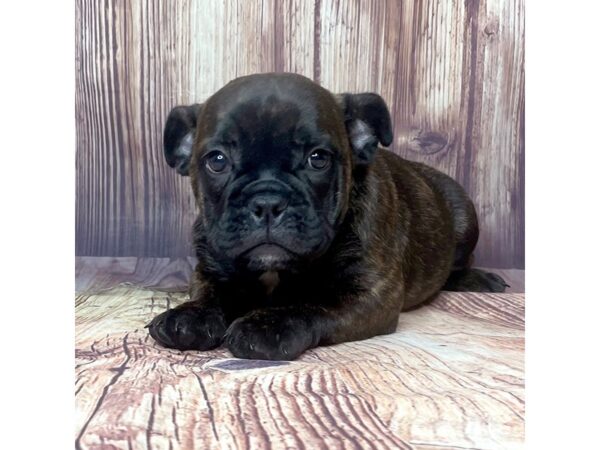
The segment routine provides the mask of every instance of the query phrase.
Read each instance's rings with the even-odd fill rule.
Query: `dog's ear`
[[[202,104],[195,104],[190,106],[176,106],[170,112],[167,118],[163,135],[163,144],[164,154],[167,162],[170,167],[175,168],[178,173],[185,176],[189,175],[189,166],[195,134],[196,124],[197,118],[202,108]]]
[[[355,164],[360,165],[369,164],[372,160],[378,145],[389,146],[393,140],[393,134],[390,113],[382,97],[374,93],[366,93],[354,94],[345,93],[337,95],[337,99],[343,111],[346,128],[353,151]]]

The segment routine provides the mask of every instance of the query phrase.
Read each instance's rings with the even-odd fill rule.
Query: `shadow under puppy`
[[[169,114],[164,131],[164,150],[167,162],[182,175],[189,175],[199,211],[192,235],[198,261],[190,287],[190,301],[157,316],[148,326],[151,336],[166,348],[208,350],[224,342],[235,357],[292,360],[312,347],[368,338],[395,331],[400,312],[426,301],[443,289],[502,292],[506,285],[499,276],[468,268],[479,235],[475,208],[460,185],[447,176],[423,164],[408,161],[377,147],[391,145],[393,136],[389,111],[381,97],[373,93],[335,95],[303,76],[292,74],[258,74],[235,79],[202,104],[175,107]]]

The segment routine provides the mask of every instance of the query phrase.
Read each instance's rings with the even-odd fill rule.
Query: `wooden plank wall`
[[[388,102],[395,125],[395,141],[391,149],[406,158],[423,161],[457,178],[471,194],[479,213],[482,230],[476,260],[481,266],[524,268],[524,0],[314,0],[76,0],[76,48],[77,181],[76,255],[135,256],[183,256],[192,254],[189,236],[195,210],[188,179],[177,176],[163,161],[161,145],[162,125],[171,106],[203,100],[234,77],[256,72],[291,71],[309,76],[333,91],[378,91]]]

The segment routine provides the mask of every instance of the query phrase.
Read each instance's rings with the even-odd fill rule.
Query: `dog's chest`
[[[275,289],[278,285],[280,280],[278,272],[274,271],[265,271],[259,278],[259,280],[262,284],[265,290],[265,294],[270,297]]]

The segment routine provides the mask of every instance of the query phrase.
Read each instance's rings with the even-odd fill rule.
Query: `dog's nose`
[[[272,193],[268,193],[266,194],[260,194],[255,196],[250,200],[249,207],[252,216],[259,222],[266,220],[271,224],[275,223],[281,216],[288,205],[288,200],[281,195]]]

